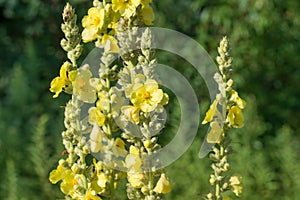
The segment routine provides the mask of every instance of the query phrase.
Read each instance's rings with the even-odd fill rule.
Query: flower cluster
[[[57,168],[50,172],[49,179],[52,184],[60,183],[60,189],[65,195],[66,199],[97,199],[108,198],[113,199],[117,198],[115,192],[118,185],[118,181],[127,177],[128,182],[127,194],[129,199],[159,199],[161,195],[170,192],[172,187],[164,170],[155,167],[159,165],[159,159],[152,164],[145,158],[161,148],[157,141],[157,136],[164,126],[166,119],[164,107],[168,102],[168,96],[159,86],[159,81],[155,72],[156,61],[151,45],[151,32],[147,29],[139,33],[137,25],[150,25],[155,18],[150,4],[152,0],[130,0],[126,1],[116,0],[109,2],[95,0],[92,7],[88,10],[87,15],[83,17],[82,22],[83,32],[79,33],[76,23],[77,17],[73,8],[68,4],[64,7],[62,29],[66,36],[61,42],[61,46],[67,52],[68,60],[61,67],[59,76],[54,78],[50,85],[50,91],[54,93],[54,98],[58,97],[61,92],[71,94],[71,98],[65,107],[65,124],[66,130],[62,132],[63,143],[65,147],[64,156],[59,162]],[[78,67],[77,62],[82,50],[81,42],[85,43],[94,41],[95,47],[100,47],[104,52],[94,59],[100,59],[99,65],[87,64]],[[121,56],[122,63],[116,62],[116,55]],[[89,155],[94,155],[94,160],[88,159]],[[131,30],[136,30],[135,35]]]
[[[113,37],[116,33],[117,25],[121,18],[132,21],[136,21],[139,23],[143,23],[146,25],[151,25],[155,17],[151,5],[150,7],[151,0],[114,0],[110,3],[102,2],[95,0],[92,7],[88,10],[88,15],[84,16],[82,20],[82,25],[84,29],[82,33],[82,38],[83,42],[90,42],[96,40],[96,47],[106,47],[109,51],[113,53],[117,53],[118,49],[117,40]]]
[[[230,171],[230,165],[228,161],[228,155],[230,152],[229,141],[226,136],[226,132],[231,128],[241,128],[244,124],[244,119],[242,111],[245,107],[245,101],[239,97],[238,92],[233,89],[233,80],[229,78],[230,76],[232,60],[229,54],[229,46],[227,38],[225,36],[221,41],[218,50],[219,55],[216,60],[219,66],[219,73],[215,74],[214,78],[217,83],[219,88],[219,92],[207,112],[202,124],[210,123],[209,131],[206,138],[206,142],[213,144],[217,143],[217,146],[213,147],[210,157],[213,162],[212,167],[214,173],[211,174],[209,181],[212,187],[211,192],[205,197],[209,200],[219,200],[223,198],[222,193],[230,189],[236,196],[240,195],[242,191],[241,178],[237,176],[224,176],[222,173]]]

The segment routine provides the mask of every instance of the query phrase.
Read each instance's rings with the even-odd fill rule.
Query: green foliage
[[[224,35],[228,35],[231,43],[235,71],[234,75],[241,97],[247,98],[246,123],[244,128],[230,133],[233,142],[232,171],[240,173],[243,177],[244,189],[241,199],[297,199],[300,188],[299,135],[299,115],[296,111],[300,109],[298,101],[300,95],[297,89],[300,81],[299,61],[300,16],[299,10],[300,2],[295,0],[287,1],[280,0],[244,1],[231,0],[227,1],[189,0],[181,1],[166,0],[155,1],[156,25],[177,30],[197,39],[214,58],[219,39]],[[1,17],[0,36],[0,66],[1,70],[0,81],[0,168],[0,199],[52,199],[61,198],[58,188],[49,184],[47,178],[49,171],[53,169],[62,149],[60,134],[63,129],[62,109],[64,96],[54,100],[48,90],[51,79],[57,75],[60,66],[66,59],[59,45],[62,34],[60,30],[62,3],[55,0],[48,1],[36,0],[25,1],[21,0],[6,1],[0,0]],[[202,126],[193,144],[185,154],[168,168],[174,189],[165,199],[201,199],[208,189],[209,164],[207,158],[200,160],[197,156],[206,131]],[[201,102],[202,117],[208,105],[208,97],[202,82],[191,67],[183,60],[176,57],[173,61],[167,53],[159,57],[159,62],[172,66],[185,75],[195,90]],[[164,137],[165,141],[171,141],[181,110],[169,108],[171,114]],[[80,17],[85,13],[90,1],[73,0]],[[176,99],[171,104],[176,105]]]
[[[5,181],[8,183],[6,185],[2,185],[2,190],[3,190],[5,195],[2,196],[9,200],[18,200],[18,185],[17,181],[18,179],[14,162],[13,160],[7,160],[6,163],[6,169],[7,173]]]

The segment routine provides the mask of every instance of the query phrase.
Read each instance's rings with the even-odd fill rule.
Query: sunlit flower
[[[104,123],[106,118],[105,117],[105,116],[101,111],[99,108],[95,107],[91,107],[88,112],[89,114],[89,122],[90,124],[94,124],[95,121],[98,125],[99,126],[103,126]]]
[[[61,191],[65,194],[70,195],[72,195],[74,192],[74,186],[78,184],[77,180],[75,178],[75,174],[69,169],[67,170],[63,173],[62,182],[60,186]]]
[[[244,109],[246,105],[245,99],[244,101],[243,99],[239,97],[238,92],[232,89],[230,92],[231,94],[230,101],[233,101],[240,109]]]
[[[73,83],[73,93],[78,96],[78,98],[84,102],[89,103],[93,103],[97,100],[96,91],[97,88],[93,87],[95,86],[90,84],[94,82],[89,80],[92,78],[92,74],[90,70],[88,65],[85,65],[79,69],[75,79]]]
[[[62,180],[63,176],[63,175],[66,170],[62,163],[64,162],[60,162],[58,166],[57,165],[57,169],[55,169],[50,172],[49,179],[52,184],[56,184],[58,181]]]
[[[162,173],[160,178],[157,183],[154,189],[155,192],[158,193],[165,194],[170,192],[172,188],[172,186],[168,179],[167,178],[165,174],[166,173]]]
[[[138,124],[140,121],[140,117],[139,115],[140,109],[134,106],[123,106],[121,109],[122,112],[125,117],[125,119],[132,122],[133,123]]]
[[[142,180],[144,179],[144,175],[142,172],[141,168],[142,162],[140,157],[139,156],[140,151],[139,150],[138,148],[132,145],[131,145],[129,150],[129,154],[126,157],[125,161],[127,169],[128,169],[127,174],[128,181],[132,187],[136,188],[140,188],[144,185]]]
[[[72,195],[74,192],[74,185],[77,185],[78,183],[76,179],[75,180],[75,175],[72,171],[72,170],[65,167],[63,166],[64,162],[59,162],[59,164],[57,168],[50,172],[49,179],[52,184],[56,184],[58,181],[62,181],[61,185],[60,183],[60,188],[63,193],[67,195]]]
[[[141,172],[132,171],[128,171],[127,176],[128,174],[128,181],[132,187],[136,188],[140,188],[143,187],[144,184],[142,180],[144,179],[144,174]]]
[[[162,100],[164,95],[162,90],[158,88],[158,85],[156,81],[151,79],[149,79],[140,87],[134,91],[132,93],[130,99],[134,106],[139,108],[144,112],[149,112],[153,111]]]
[[[106,91],[100,91],[99,93],[98,91],[97,97],[98,95],[98,99],[96,103],[96,107],[102,111],[108,111],[110,102],[108,98],[108,95]]]
[[[127,153],[126,149],[125,148],[125,143],[122,139],[118,137],[114,142],[114,144],[112,148],[112,151],[116,157],[125,157]]]
[[[136,10],[136,9],[140,4],[140,0],[112,0],[112,9],[116,12],[118,12],[123,16],[127,18],[129,18],[135,14]]]
[[[217,107],[218,103],[217,99],[216,101],[215,99],[214,101],[211,105],[209,109],[206,113],[206,115],[203,121],[202,120],[202,124],[205,124],[212,121],[214,117],[220,116],[220,114]]]
[[[139,152],[138,148],[135,147],[131,145],[130,147],[129,154],[127,155],[125,160],[126,166],[129,169],[134,169],[135,171],[139,171],[142,164],[142,162],[139,156]]]
[[[218,143],[220,141],[222,133],[223,133],[223,129],[222,129],[217,121],[214,121],[210,123],[210,130],[207,136],[207,138],[206,138],[208,143]]]
[[[84,16],[82,20],[82,25],[84,29],[82,33],[82,36],[83,42],[89,42],[94,40],[97,39],[99,32],[98,34],[99,29],[103,28],[105,20],[105,10],[102,8],[100,9],[93,7],[88,10],[88,15]]]
[[[242,192],[242,184],[240,180],[240,177],[236,176],[231,176],[229,180],[229,184],[232,190],[235,194],[237,196],[239,196]]]
[[[142,6],[141,10],[141,14],[143,22],[147,25],[150,26],[148,25],[152,25],[153,22],[155,18],[155,17],[152,7],[148,4],[144,5],[146,6]]]
[[[95,122],[92,130],[90,136],[90,148],[91,152],[96,153],[102,150],[103,146],[102,144],[102,140],[103,134],[99,127],[97,123]]]
[[[226,121],[230,124],[229,125],[235,128],[239,128],[243,127],[244,123],[244,119],[243,114],[241,110],[238,106],[232,106],[231,108],[230,106],[228,113]]]
[[[106,52],[113,53],[118,53],[119,51],[119,49],[117,39],[110,35],[106,34],[105,33],[102,37],[101,42],[104,47]]]
[[[69,75],[70,77],[70,74],[68,73],[71,67],[71,64],[68,62],[66,62],[61,66],[60,71],[60,76],[56,77],[51,81],[50,86],[50,91],[54,93],[53,98],[57,98],[59,94],[63,91],[64,91],[67,93],[71,93],[72,91],[72,83],[68,76]],[[75,72],[74,70],[73,74]]]

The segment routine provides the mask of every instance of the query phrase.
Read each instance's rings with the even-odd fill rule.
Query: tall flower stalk
[[[64,7],[62,29],[66,36],[61,42],[61,46],[67,53],[68,60],[62,65],[59,75],[53,79],[50,85],[50,91],[56,94],[52,97],[57,98],[62,91],[72,96],[65,108],[65,125],[66,129],[62,134],[63,143],[65,147],[64,156],[59,162],[57,168],[50,172],[49,180],[54,184],[60,182],[60,188],[66,199],[118,199],[116,192],[118,181],[127,177],[127,195],[129,199],[160,199],[162,194],[169,193],[172,187],[164,170],[155,167],[159,162],[153,163],[143,157],[149,156],[160,148],[156,136],[164,126],[166,118],[163,107],[168,103],[168,95],[162,91],[159,86],[157,76],[154,72],[156,61],[151,45],[151,33],[149,28],[139,32],[139,26],[151,25],[154,19],[154,14],[150,5],[151,1],[121,1],[115,0],[102,2],[95,0],[92,6],[82,20],[83,31],[80,35],[77,25],[77,17],[73,8],[68,4]],[[80,56],[83,47],[81,43],[88,43],[93,42],[96,47],[102,49],[102,53],[96,59],[100,60],[99,65],[87,64],[78,67],[77,61]],[[95,157],[89,160],[90,155]]]
[[[244,119],[242,111],[245,107],[245,101],[239,97],[238,92],[232,88],[234,81],[230,78],[232,69],[231,67],[232,63],[232,59],[230,56],[228,39],[225,36],[220,42],[218,49],[219,55],[216,60],[219,66],[219,71],[215,74],[214,78],[219,87],[219,92],[206,114],[205,118],[202,123],[203,124],[210,123],[209,131],[206,140],[207,143],[217,144],[213,148],[209,158],[212,162],[211,168],[213,169],[213,173],[210,176],[211,191],[206,195],[206,199],[213,200],[232,199],[224,194],[226,191],[231,190],[236,196],[240,196],[242,190],[241,177],[234,175],[230,175],[230,169],[229,156],[231,152],[230,141],[227,134],[231,128],[241,128],[244,124]]]

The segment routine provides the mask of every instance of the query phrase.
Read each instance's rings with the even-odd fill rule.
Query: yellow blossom
[[[230,124],[229,125],[235,128],[239,128],[243,127],[244,123],[244,119],[243,114],[241,110],[238,106],[232,106],[231,108],[230,106],[228,113],[226,121]]]
[[[102,150],[103,146],[102,144],[102,140],[103,134],[99,127],[97,123],[95,122],[92,130],[90,136],[90,146],[91,152],[96,153]]]
[[[112,151],[116,157],[125,157],[127,153],[126,149],[125,148],[125,143],[122,139],[118,137],[114,142],[114,144],[112,148]]]
[[[112,9],[116,12],[118,12],[123,16],[127,18],[129,18],[135,14],[136,10],[136,9],[140,4],[140,0],[112,0]]]
[[[142,164],[142,162],[139,156],[139,152],[138,148],[132,145],[130,147],[129,154],[127,155],[125,160],[126,166],[129,169],[134,169],[135,171],[139,171]]]
[[[242,192],[242,184],[240,180],[240,177],[236,176],[231,176],[229,180],[229,184],[232,190],[235,194],[237,196],[239,196]]]
[[[102,38],[101,42],[104,47],[106,52],[113,53],[118,53],[119,51],[118,43],[116,39],[112,36],[107,34],[104,34],[102,37]]]
[[[132,187],[136,188],[140,188],[143,187],[144,183],[142,181],[144,177],[144,174],[142,172],[130,171],[127,173],[128,177],[128,181]]]
[[[90,124],[94,124],[95,121],[98,125],[99,126],[103,126],[103,125],[105,121],[105,116],[101,111],[101,110],[96,107],[91,107],[88,112],[89,114],[89,122]]]
[[[57,167],[57,169],[54,169],[54,170],[50,172],[49,179],[52,184],[56,184],[58,181],[62,180],[63,176],[63,175],[66,170],[62,164],[59,164]]]
[[[219,116],[220,116],[220,114],[217,107],[218,103],[217,99],[216,101],[215,99],[214,101],[207,112],[206,111],[206,115],[203,121],[202,120],[202,124],[205,124],[212,121],[214,117]]]
[[[92,78],[92,74],[90,70],[88,65],[85,65],[79,69],[75,79],[73,83],[73,93],[78,96],[78,98],[84,102],[89,103],[93,103],[95,102],[97,98],[96,93],[96,88],[98,88],[99,87],[90,84],[94,82],[89,80]]]
[[[99,35],[98,30],[99,32],[99,29],[103,28],[104,24],[105,16],[105,10],[102,8],[100,9],[93,7],[88,10],[88,15],[84,16],[82,20],[82,25],[84,29],[82,33],[82,36],[83,42],[89,42],[95,40]]]
[[[168,179],[167,178],[165,174],[166,173],[162,173],[160,178],[157,183],[154,189],[155,192],[158,193],[165,194],[170,192],[172,188],[172,186]]]
[[[71,81],[68,77],[68,71],[70,70],[71,66],[72,65],[68,62],[66,62],[61,66],[60,71],[60,76],[56,77],[51,81],[50,86],[50,91],[54,93],[53,98],[57,98],[59,94],[63,91],[68,92],[66,93],[71,93],[72,91],[72,83]]]
[[[217,121],[212,121],[214,122],[211,122],[210,126],[210,130],[207,136],[207,142],[210,143],[216,143],[220,142],[221,136],[223,132],[223,129],[222,129]]]
[[[164,95],[162,90],[158,88],[158,85],[156,81],[151,79],[149,79],[140,87],[131,93],[130,99],[134,106],[141,109],[144,112],[149,112],[153,111],[162,100]]]
[[[106,183],[108,182],[108,178],[107,177],[104,173],[101,173],[97,175],[97,183],[99,187],[104,188],[106,187]]]
[[[101,92],[98,92],[98,101],[96,103],[96,107],[102,111],[108,111],[110,102],[108,98],[107,92],[103,91],[99,91]]]
[[[77,180],[75,179],[75,175],[72,171],[72,170],[64,166],[64,162],[59,162],[59,164],[57,167],[57,168],[50,172],[49,179],[52,184],[56,184],[58,181],[62,181],[61,185],[60,183],[60,188],[63,193],[67,195],[72,195],[74,194],[74,190],[72,189],[75,187],[73,186],[78,184]]]
[[[140,117],[139,115],[140,109],[134,106],[123,106],[121,109],[122,112],[127,120],[132,122],[133,123],[138,124],[140,121]]]
[[[244,109],[246,105],[246,103],[243,99],[239,97],[238,92],[232,89],[230,92],[231,94],[230,101],[234,102],[240,109]]]
[[[65,194],[68,195],[72,195],[74,192],[74,186],[78,184],[77,180],[75,179],[75,175],[71,170],[67,170],[63,173],[62,182],[60,186],[61,191]]]
[[[151,26],[153,22],[155,18],[155,17],[152,7],[148,4],[144,5],[146,6],[142,6],[141,11],[142,19],[145,24],[149,26],[150,24]]]

